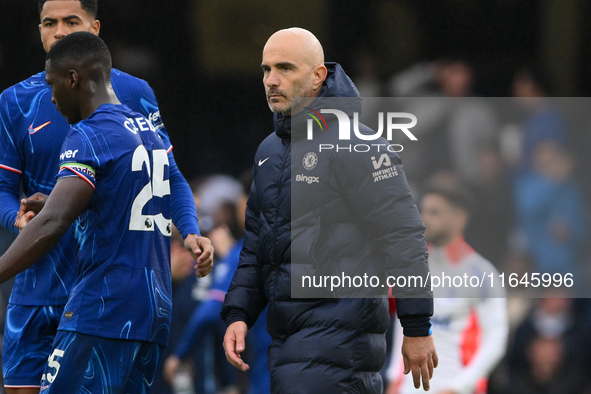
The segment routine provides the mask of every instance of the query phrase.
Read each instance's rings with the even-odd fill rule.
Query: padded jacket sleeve
[[[386,274],[396,276],[420,276],[426,280],[429,272],[428,261],[428,253],[424,236],[424,226],[412,196],[398,154],[386,151],[384,147],[380,153],[357,153],[341,155],[335,176],[345,199],[356,214],[361,222],[367,224],[364,228],[371,232],[375,245],[380,248],[384,261]],[[397,313],[403,327],[405,336],[425,336],[430,334],[430,317],[433,313],[432,291],[426,286],[409,287],[403,289],[397,288],[393,289],[396,297]],[[387,141],[379,141],[386,145]]]
[[[253,182],[247,203],[244,244],[240,256],[238,266],[226,295],[221,313],[222,319],[229,325],[237,321],[245,321],[249,328],[253,326],[261,313],[267,305],[267,301],[264,295],[262,268],[257,259],[259,224],[260,210],[255,182]]]

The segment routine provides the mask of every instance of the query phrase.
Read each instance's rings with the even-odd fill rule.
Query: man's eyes
[[[282,66],[277,66],[277,70],[278,69],[281,71],[288,71],[292,70],[292,67],[290,66],[280,65]],[[269,74],[271,70],[271,68],[262,68],[264,74]]]
[[[79,25],[79,22],[77,21],[68,21],[66,22],[68,26],[75,26]],[[46,22],[45,24],[44,22],[44,27],[54,27],[56,24],[56,22]]]

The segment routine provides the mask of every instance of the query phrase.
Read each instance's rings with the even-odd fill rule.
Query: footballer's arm
[[[201,236],[197,233],[188,233],[184,239],[184,247],[191,253],[197,264],[195,265],[196,275],[201,278],[212,272],[213,265],[214,249],[212,243],[208,238]],[[176,206],[173,206],[173,221],[176,225],[174,218],[183,218],[184,223],[191,223],[193,217],[195,225],[198,233],[196,212],[193,197],[184,177],[180,176],[183,182],[177,181],[181,186],[182,191],[182,182],[186,185],[186,189],[181,192],[172,184],[172,180],[179,177],[171,177],[171,188],[173,188],[173,204],[176,200]],[[31,217],[40,212],[44,205],[47,198],[45,194],[39,192],[21,201],[20,209],[15,224],[21,230]],[[190,198],[180,197],[184,192],[186,196],[187,192]],[[190,201],[189,205],[185,202]],[[184,202],[181,205],[180,201]]]
[[[94,192],[94,188],[90,184],[78,177],[66,177],[58,180],[55,187],[48,198],[44,207],[34,220],[27,224],[5,254],[0,257],[0,284],[30,267],[55,246],[74,221],[84,210],[88,205]],[[34,213],[30,212],[20,219],[26,221],[33,217]]]

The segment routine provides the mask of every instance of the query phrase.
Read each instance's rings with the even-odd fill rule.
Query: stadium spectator
[[[486,392],[486,379],[505,352],[508,331],[507,308],[503,290],[486,285],[481,288],[469,289],[455,288],[451,285],[443,290],[434,292],[433,334],[440,359],[440,365],[431,382],[431,389],[438,394],[469,394]],[[462,276],[465,272],[479,277],[497,273],[494,267],[467,244],[464,239],[464,231],[469,217],[470,199],[469,193],[456,183],[450,184],[435,184],[427,187],[421,202],[421,215],[426,226],[425,234],[429,247],[429,262],[432,275]],[[394,335],[397,342],[392,353],[393,360],[387,372],[389,380],[388,394],[403,394],[416,392],[411,381],[403,375],[402,356],[399,351],[400,347],[399,325]]]
[[[562,146],[566,145],[567,135],[565,121],[562,115],[554,105],[549,97],[551,90],[549,78],[538,69],[530,68],[523,68],[516,73],[513,80],[513,94],[528,112],[528,116],[524,123],[521,138],[521,155],[514,164],[516,172],[520,173],[529,170],[534,166],[533,159],[534,152],[538,144],[544,141],[552,141]]]
[[[474,203],[466,231],[466,241],[481,255],[492,263],[498,270],[502,270],[508,255],[508,240],[514,224],[513,195],[511,184],[508,180],[508,173],[505,167],[501,156],[497,148],[491,146],[478,152],[478,161],[476,165],[478,172],[477,180],[471,185],[474,197]]]
[[[511,394],[532,393],[549,394],[553,393],[570,394],[591,392],[591,380],[588,373],[590,367],[589,354],[591,350],[591,342],[588,333],[591,328],[591,312],[589,300],[566,298],[570,295],[560,290],[545,291],[542,298],[537,299],[526,318],[518,327],[511,345],[507,359],[509,375],[508,385],[503,391]]]
[[[400,154],[405,166],[409,166],[408,175],[412,181],[422,185],[431,175],[440,170],[451,170],[465,182],[474,183],[478,181],[478,155],[481,149],[487,148],[494,143],[496,128],[496,118],[490,106],[483,100],[472,96],[474,73],[470,63],[460,58],[449,58],[435,61],[431,63],[420,63],[392,77],[389,83],[390,95],[397,97],[406,97],[401,103],[407,112],[412,113],[422,120],[412,129],[421,143],[406,146]]]
[[[303,117],[303,106],[314,105],[312,98],[351,97],[348,118],[361,108],[357,89],[337,63],[324,63],[323,49],[314,35],[304,29],[294,28],[276,32],[268,40],[263,50],[262,71],[268,104],[274,115],[275,131],[261,143],[255,157],[253,172],[254,178],[246,210],[246,233],[238,267],[225,298],[222,315],[228,326],[224,342],[227,358],[236,367],[246,371],[249,367],[241,358],[247,329],[252,327],[268,303],[268,329],[273,339],[268,353],[272,393],[320,393],[356,391],[362,393],[382,393],[383,385],[379,372],[385,360],[385,334],[389,324],[387,299],[378,297],[356,298],[338,298],[324,290],[319,291],[330,298],[292,299],[291,277],[295,265],[303,262],[293,260],[290,253],[300,253],[304,262],[321,258],[318,252],[340,262],[344,271],[381,269],[393,274],[407,267],[426,277],[428,269],[422,223],[409,191],[399,158],[395,153],[383,154],[383,161],[398,174],[380,182],[374,182],[371,175],[375,170],[370,153],[335,157],[318,162],[313,154],[307,154],[308,175],[318,175],[319,183],[295,183],[293,175],[303,168],[303,154],[292,159],[297,147],[307,147],[303,135],[292,126]],[[397,312],[404,327],[404,352],[407,372],[412,371],[415,386],[428,389],[437,358],[430,331],[429,317],[432,313],[432,295],[422,288],[413,288],[406,295],[412,297],[399,300]],[[336,243],[342,247],[321,247],[308,252],[319,234],[334,234]],[[329,201],[340,204],[337,211],[327,210],[325,215],[320,214],[322,194]],[[296,204],[310,204],[310,209],[291,217]],[[336,133],[320,133],[318,138],[336,143]],[[357,184],[339,195],[339,181]],[[318,269],[329,269],[332,263],[320,260]],[[301,191],[301,201],[291,197],[295,189]],[[343,164],[337,169],[329,166],[331,159]],[[294,246],[291,236],[297,234],[300,247]],[[337,127],[336,121],[332,120],[328,127]],[[307,188],[313,185],[322,190]]]
[[[19,206],[19,188],[28,196],[38,193],[49,194],[55,184],[61,145],[70,127],[51,102],[51,91],[42,72],[4,91],[0,98],[0,218],[2,226],[18,233],[14,225]],[[5,383],[9,393],[31,394],[39,391],[41,376],[50,355],[52,338],[55,334],[77,272],[73,268],[75,250],[73,232],[68,231],[58,246],[31,268],[17,276],[9,303],[4,341],[2,360]],[[40,21],[39,29],[44,50],[48,51],[60,40],[71,32],[84,31],[99,34],[100,23],[97,19],[97,0],[53,1],[40,0],[38,6]],[[197,255],[211,246],[208,240],[199,236],[196,213],[189,187],[175,163],[172,151],[169,155],[170,188],[172,197],[172,216],[183,235],[187,246]],[[168,141],[167,133],[160,118],[158,105],[153,92],[147,83],[117,70],[112,70],[113,89],[121,101],[150,121],[162,134],[163,138]],[[210,271],[211,260],[200,258],[200,264],[208,266],[205,270]]]
[[[576,273],[580,267],[579,261],[582,243],[586,235],[585,207],[582,195],[576,182],[572,177],[573,160],[564,149],[555,141],[545,140],[537,143],[532,153],[532,168],[522,173],[516,178],[514,194],[517,223],[523,237],[523,250],[533,258],[533,272],[546,273]]]

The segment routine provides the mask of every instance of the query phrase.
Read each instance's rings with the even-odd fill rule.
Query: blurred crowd
[[[413,113],[424,122],[412,129],[419,141],[400,152],[413,194],[419,200],[424,186],[436,180],[452,186],[464,186],[471,190],[472,200],[469,223],[465,233],[468,244],[507,275],[515,272],[520,279],[526,273],[573,274],[575,285],[569,291],[545,289],[532,298],[522,287],[509,292],[508,305],[510,332],[506,355],[494,371],[489,381],[488,393],[591,393],[591,380],[586,372],[591,366],[591,341],[587,334],[591,328],[591,303],[585,291],[588,282],[591,257],[589,246],[589,198],[590,182],[583,165],[586,128],[589,124],[585,98],[552,98],[552,83],[540,70],[530,66],[516,68],[512,81],[512,98],[490,98],[474,97],[475,74],[469,62],[459,58],[449,58],[416,65],[381,83],[372,71],[371,57],[361,62],[358,86],[362,96],[401,97],[400,102],[406,111]]]
[[[422,186],[432,178],[445,177],[463,184],[472,190],[474,203],[466,236],[468,243],[500,270],[525,270],[537,272],[584,274],[591,255],[585,243],[588,238],[588,213],[586,209],[590,180],[579,171],[583,157],[576,157],[582,141],[580,135],[585,132],[589,120],[584,108],[578,111],[572,110],[578,99],[552,98],[549,79],[537,68],[524,66],[516,70],[512,84],[513,98],[491,98],[473,97],[474,73],[468,62],[452,58],[417,65],[393,77],[383,85],[384,90],[370,92],[376,96],[409,98],[400,101],[405,109],[417,116],[422,121],[413,131],[420,141],[400,153],[415,197],[420,197]],[[359,86],[362,96],[367,82]]]

